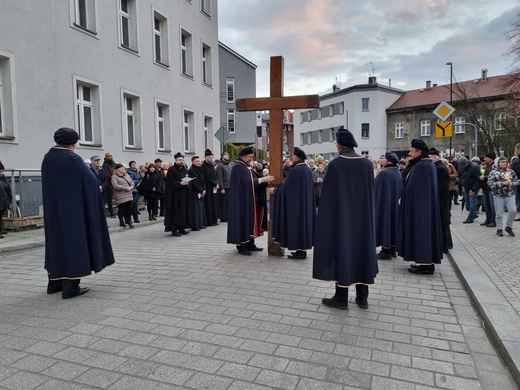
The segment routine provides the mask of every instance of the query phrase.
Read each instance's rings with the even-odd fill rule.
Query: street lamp
[[[453,64],[452,62],[448,62],[445,64],[450,66],[450,106],[453,106],[453,99],[452,101],[453,91],[452,85],[453,77]],[[449,149],[450,151],[449,153],[451,156],[452,152],[452,138],[453,136],[450,137],[449,145]],[[450,116],[450,121],[451,119],[451,114]]]

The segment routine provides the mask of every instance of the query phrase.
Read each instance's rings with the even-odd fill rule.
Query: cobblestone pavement
[[[123,231],[110,230],[117,263],[99,274],[83,280],[82,285],[93,288],[87,295],[64,301],[59,294],[47,295],[42,248],[0,253],[0,389],[156,389],[385,389],[516,389],[515,382],[489,340],[464,288],[450,262],[445,260],[433,276],[415,276],[406,271],[407,264],[400,260],[382,261],[376,283],[370,290],[369,310],[361,310],[352,302],[348,312],[321,306],[321,298],[333,295],[333,284],[312,280],[312,259],[298,261],[269,257],[264,251],[248,257],[238,255],[232,246],[225,244],[226,225],[222,224],[184,237],[171,237],[164,233],[160,223]],[[476,225],[462,228],[487,234]],[[260,246],[266,246],[265,238],[258,240]]]

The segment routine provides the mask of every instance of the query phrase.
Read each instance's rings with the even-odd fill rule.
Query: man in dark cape
[[[356,303],[363,309],[368,308],[368,285],[374,284],[374,279],[378,272],[378,266],[376,258],[374,194],[374,177],[372,163],[354,151],[357,144],[351,132],[341,127],[336,134],[338,156],[328,164],[327,173],[323,182],[320,203],[317,216],[314,243],[313,277],[317,279],[336,282],[336,292],[333,297],[321,299],[324,305],[344,310],[348,310],[348,286],[356,285]]]
[[[275,193],[273,227],[273,238],[281,247],[294,251],[288,258],[293,259],[306,259],[306,249],[311,249],[313,245],[313,239],[316,210],[316,205],[313,179],[311,171],[305,162],[306,154],[302,149],[295,147],[293,154],[293,166],[284,182],[277,188]]]
[[[397,237],[398,227],[398,212],[399,208],[398,201],[401,196],[403,184],[403,180],[400,172],[397,167],[399,161],[396,154],[391,152],[386,152],[385,156],[382,160],[383,169],[379,173],[374,179],[375,201],[375,212],[376,220],[375,224],[376,232],[376,246],[382,246],[382,250],[378,253],[377,258],[383,260],[390,260],[396,256]]]
[[[450,227],[451,223],[451,203],[449,187],[450,181],[449,172],[447,167],[440,158],[439,151],[434,148],[430,148],[429,155],[434,163],[437,173],[438,195],[439,203],[440,221],[442,232],[442,248],[444,253],[447,253],[449,249],[453,249],[453,244]]]
[[[218,180],[219,188],[218,192],[219,210],[219,217],[221,222],[227,222],[228,218],[229,195],[231,168],[229,161],[229,154],[226,152],[224,152],[221,157],[220,164],[216,168],[216,172]]]
[[[231,175],[229,197],[229,206],[227,240],[228,243],[235,244],[239,253],[243,255],[250,256],[253,251],[260,251],[263,249],[257,247],[254,240],[257,237],[263,235],[262,225],[264,212],[262,207],[257,207],[256,191],[259,184],[271,182],[275,179],[272,175],[261,178],[257,178],[253,173],[249,164],[253,161],[253,147],[246,147],[239,152],[239,158],[235,162],[232,168]]]
[[[407,270],[412,273],[430,275],[434,273],[435,264],[440,264],[442,257],[442,242],[438,196],[437,172],[435,167],[428,155],[428,146],[421,140],[413,139],[411,145],[409,153],[411,158],[409,163],[412,167],[404,181],[403,192],[400,201],[399,221],[398,250],[399,255],[403,257],[405,261],[415,261]]]
[[[164,217],[165,232],[171,232],[172,236],[177,236],[190,233],[184,229],[188,226],[188,200],[189,192],[188,181],[182,179],[189,176],[188,170],[185,168],[184,156],[179,152],[174,155],[175,162],[168,170],[165,182],[165,219]]]
[[[205,185],[205,180],[201,166],[202,163],[199,156],[193,156],[191,160],[192,164],[189,170],[189,177],[193,179],[189,183],[189,191],[190,195],[189,204],[189,225],[192,231],[198,231],[206,225],[204,202],[204,198],[206,194]]]
[[[45,268],[48,273],[49,282],[47,290],[49,294],[61,291],[65,300],[85,293],[90,290],[79,286],[81,278],[91,275],[92,271],[99,272],[115,262],[106,220],[103,201],[97,177],[85,164],[82,158],[74,152],[79,136],[73,129],[61,128],[55,132],[54,139],[57,145],[51,148],[44,158],[41,167],[45,238]]]
[[[202,165],[202,169],[205,179],[205,187],[206,193],[204,200],[205,209],[207,225],[210,226],[214,226],[218,225],[218,205],[217,192],[219,188],[217,175],[213,161],[213,153],[208,148],[205,152],[205,159]]]

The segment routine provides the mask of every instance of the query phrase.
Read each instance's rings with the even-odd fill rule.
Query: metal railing
[[[40,214],[40,207],[43,203],[41,193],[41,184],[34,184],[37,183],[41,183],[41,169],[5,169],[4,172],[5,176],[10,179],[11,190],[13,197],[12,208],[10,211],[12,218],[21,218]],[[28,187],[25,183],[30,183],[33,188],[32,192]]]

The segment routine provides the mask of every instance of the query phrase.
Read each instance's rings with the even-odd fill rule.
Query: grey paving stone
[[[158,387],[158,382],[153,381],[144,379],[127,376],[124,376],[108,388],[111,390],[152,390]]]
[[[1,385],[7,389],[18,390],[30,390],[34,389],[48,380],[45,376],[44,376],[28,372],[18,372],[13,375],[3,379]]]
[[[68,381],[71,381],[89,369],[89,367],[83,365],[72,363],[60,361],[41,372],[46,375],[51,377]]]
[[[371,390],[412,390],[416,389],[414,384],[409,382],[376,376],[374,376],[371,385]]]
[[[288,389],[295,389],[297,385],[298,381],[298,377],[293,375],[285,374],[277,371],[267,370],[263,369],[258,375],[255,382],[269,386],[273,388]]]
[[[90,386],[95,387],[106,389],[107,388],[118,380],[122,376],[116,373],[103,370],[95,368],[92,368],[82,374],[75,379],[76,382],[83,383]]]
[[[227,389],[231,385],[232,381],[231,379],[219,377],[202,373],[196,373],[186,382],[185,386],[196,389],[209,389],[222,390]]]
[[[436,374],[435,378],[436,384],[439,388],[447,389],[460,390],[469,390],[480,389],[481,387],[479,382],[475,380],[471,379],[461,378],[440,374]]]
[[[313,352],[309,350],[300,348],[286,346],[280,345],[276,350],[274,354],[280,356],[298,360],[307,361],[311,358]]]
[[[273,389],[270,387],[261,385],[248,382],[240,381],[234,381],[228,388],[227,390],[268,390]]]
[[[232,362],[227,362],[222,365],[222,367],[218,370],[217,374],[226,377],[248,381],[253,382],[261,370],[259,368],[255,368],[248,365],[234,363]]]
[[[57,362],[57,360],[49,357],[34,355],[30,355],[16,361],[11,365],[21,370],[25,370],[35,372],[40,372],[51,366]]]
[[[390,374],[391,378],[415,382],[419,384],[424,384],[430,386],[434,385],[434,373],[422,370],[405,367],[399,366],[392,366]]]
[[[371,385],[372,377],[371,375],[364,373],[350,371],[346,370],[342,370],[337,368],[333,368],[329,370],[326,379],[330,381],[348,386],[355,388],[364,389],[369,389]]]

